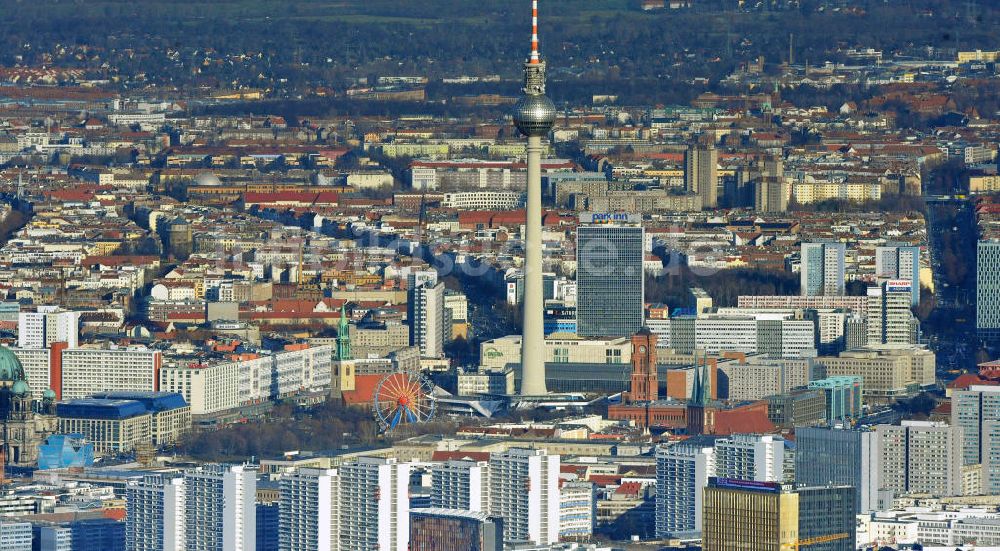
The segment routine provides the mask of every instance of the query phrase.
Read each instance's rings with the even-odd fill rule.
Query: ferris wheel
[[[380,380],[375,389],[373,399],[373,408],[375,417],[383,433],[387,432],[402,424],[424,423],[432,418],[436,410],[436,403],[433,393],[434,385],[416,370],[407,370],[386,375]]]

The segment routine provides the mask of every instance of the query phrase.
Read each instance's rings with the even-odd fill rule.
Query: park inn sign
[[[637,224],[641,222],[641,216],[635,214],[623,213],[585,212],[579,216],[580,223],[587,224],[605,224],[624,223]]]

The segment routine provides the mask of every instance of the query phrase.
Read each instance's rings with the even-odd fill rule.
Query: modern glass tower
[[[643,325],[644,300],[644,284],[643,269],[644,243],[643,228],[638,225],[612,224],[580,225],[577,230],[577,296],[578,336],[629,336],[637,332]]]

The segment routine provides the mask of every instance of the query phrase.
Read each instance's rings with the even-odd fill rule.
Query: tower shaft
[[[540,136],[529,136],[527,148],[527,185],[524,280],[524,302],[522,348],[522,372],[521,395],[541,395],[546,393],[545,368],[545,349],[543,319],[543,289],[541,183],[541,157],[543,146]]]

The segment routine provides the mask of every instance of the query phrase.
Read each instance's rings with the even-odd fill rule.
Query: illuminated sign
[[[625,213],[585,212],[580,214],[580,222],[590,224],[603,224],[626,223],[640,223],[641,219],[640,215]]]
[[[887,292],[912,292],[912,283],[908,280],[887,280],[886,283],[886,288]]]
[[[722,478],[717,477],[709,479],[713,482],[715,487],[749,491],[776,493],[780,493],[782,488],[781,484],[770,482],[751,481],[727,478]]]

